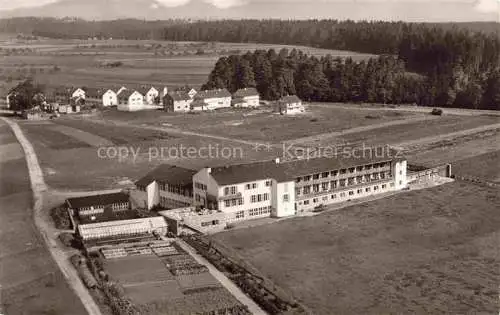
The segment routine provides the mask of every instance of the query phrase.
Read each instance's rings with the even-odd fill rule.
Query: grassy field
[[[147,84],[160,84],[174,87],[188,84],[199,88],[206,80],[215,63],[219,57],[230,54],[238,54],[259,49],[277,49],[286,48],[290,50],[295,47],[281,45],[249,44],[146,41],[102,40],[98,41],[74,40],[56,40],[42,39],[33,41],[15,40],[0,41],[0,48],[9,52],[0,59],[0,76],[9,77],[15,77],[32,75],[41,83],[49,85],[65,85],[103,87],[114,86],[118,84],[132,85]],[[343,58],[349,56],[357,60],[366,59],[373,55],[352,52],[312,48],[299,46],[298,48],[311,55],[320,56],[330,55]],[[122,62],[121,66],[117,68],[108,68],[103,66],[111,62]]]
[[[80,301],[70,288],[48,252],[42,239],[32,221],[32,195],[27,167],[23,154],[17,154],[21,147],[10,130],[4,123],[0,123],[0,149],[2,156],[0,163],[0,294],[0,309],[9,315],[32,314],[67,314],[82,315],[87,313]],[[7,151],[15,150],[15,154],[6,159]]]
[[[499,166],[500,156],[500,151],[493,152],[487,153],[473,157],[457,161],[458,162],[453,163],[453,173],[462,176],[470,176],[487,180],[500,183],[500,170]]]
[[[259,110],[225,110],[192,114],[177,114],[161,112],[151,112],[133,113],[119,112],[115,110],[106,110],[99,119],[123,121],[138,124],[144,124],[170,127],[203,133],[253,141],[279,142],[317,134],[332,132],[338,132],[355,127],[374,125],[396,120],[400,120],[423,116],[422,114],[403,112],[352,110],[337,108],[321,108],[317,107],[311,108],[307,114],[294,116],[278,115],[272,112],[272,108],[266,107]]]
[[[497,191],[465,183],[456,182],[430,189],[406,193],[361,205],[349,207],[310,218],[297,218],[267,226],[224,232],[214,237],[232,247],[278,285],[290,291],[317,314],[491,314],[498,310],[498,282],[500,278],[500,261],[497,254],[500,218],[498,210],[500,203]]]

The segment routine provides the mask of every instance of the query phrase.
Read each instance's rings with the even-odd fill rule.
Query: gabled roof
[[[121,99],[127,99],[133,94],[136,92],[142,95],[140,96],[143,96],[144,95],[139,92],[135,90],[130,90],[128,89],[123,91],[117,96]]]
[[[299,99],[296,95],[293,95],[289,96],[285,96],[280,99],[281,102],[288,103],[294,103],[301,102],[300,97]]]
[[[179,186],[183,187],[188,186],[192,186],[192,180],[193,176],[197,173],[197,171],[167,164],[164,164],[159,166],[155,169],[142,178],[138,180],[135,184],[138,186],[142,186],[144,187],[150,184],[154,181],[175,186]]]
[[[190,100],[191,98],[187,92],[183,91],[177,91],[169,93],[165,96],[169,96],[175,101],[177,101]]]
[[[350,150],[348,155],[341,151],[336,157],[327,157],[306,159],[289,161],[284,161],[277,163],[274,161],[268,161],[211,168],[211,176],[216,180],[219,185],[227,185],[269,179],[274,179],[279,182],[292,181],[298,177],[329,171],[359,166],[368,164],[398,160],[395,156],[396,152],[384,147],[373,149],[364,148],[364,152],[362,148]],[[360,156],[356,159],[354,156]]]
[[[107,205],[117,203],[129,202],[129,196],[121,191],[117,193],[104,194],[81,197],[73,198],[68,198],[67,201],[71,208],[78,208],[95,206],[102,205]]]
[[[86,97],[91,98],[101,98],[106,91],[108,91],[108,89],[100,88],[85,88]]]
[[[233,96],[239,98],[241,98],[251,96],[259,96],[259,95],[258,91],[254,88],[243,88],[245,89],[240,89],[235,92]]]
[[[198,92],[195,97],[197,99],[207,99],[214,98],[231,97],[231,96],[230,92],[226,89],[217,89],[215,90],[206,90]]]

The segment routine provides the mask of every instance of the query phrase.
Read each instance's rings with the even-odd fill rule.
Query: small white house
[[[140,93],[138,91],[128,90],[123,90],[118,96],[118,104],[117,109],[120,111],[137,111],[145,109],[144,102],[144,96]]]
[[[214,110],[220,108],[226,108],[231,107],[231,99],[232,97],[230,93],[227,89],[219,89],[215,90],[209,90],[201,91],[194,96],[194,101],[192,107],[202,108],[200,110]],[[201,104],[204,106],[199,106]]]
[[[186,112],[191,110],[191,104],[193,103],[193,99],[189,96],[187,92],[181,91],[173,92],[168,94],[163,98],[163,102],[165,111],[170,112]]]
[[[303,105],[302,102],[297,96],[293,95],[294,96],[287,96],[283,97],[277,102],[277,106],[276,111],[280,113],[281,114],[295,114],[302,113],[306,110],[305,109]]]
[[[117,106],[118,104],[118,98],[117,93],[110,89],[107,89],[102,95],[102,105],[106,107],[109,106]]]
[[[245,89],[240,89],[233,94],[233,98],[232,105],[235,107],[258,107],[260,104],[260,97],[258,91],[254,88],[243,88]]]
[[[86,93],[82,88],[78,88],[72,92],[71,97],[71,98],[76,99],[85,99],[86,97]]]

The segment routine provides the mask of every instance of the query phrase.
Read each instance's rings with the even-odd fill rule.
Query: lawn
[[[152,113],[124,113],[113,110],[108,110],[103,113],[103,119],[132,122],[136,124],[162,125],[180,129],[253,141],[260,141],[279,142],[329,132],[338,132],[355,127],[374,125],[396,120],[409,119],[423,115],[406,112],[374,111],[370,110],[353,110],[338,108],[311,107],[307,115],[285,116],[273,113],[271,108],[265,107],[260,110],[222,110],[214,112],[207,112],[192,114]]]
[[[460,176],[469,176],[477,178],[485,179],[491,181],[500,183],[500,151],[493,152],[487,153],[473,157],[457,161],[458,162],[453,163],[452,168],[453,173]]]
[[[500,278],[500,260],[497,254],[500,222],[498,191],[462,182],[456,182],[426,190],[414,191],[308,218],[296,218],[275,224],[220,233],[214,237],[232,247],[279,286],[289,291],[316,314],[490,314],[498,310],[498,282]]]

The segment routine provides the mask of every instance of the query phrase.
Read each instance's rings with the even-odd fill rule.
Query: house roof
[[[300,98],[299,98],[295,95],[291,95],[289,96],[285,96],[280,99],[281,102],[290,103],[292,103],[301,102]]]
[[[236,97],[241,98],[251,96],[259,96],[259,95],[258,91],[254,88],[243,88],[245,89],[240,89],[235,92],[233,96]]]
[[[133,94],[136,92],[137,92],[143,96],[139,91],[127,89],[128,90],[123,90],[119,95],[118,93],[118,98],[121,99],[127,99]]]
[[[351,150],[348,155],[341,152],[335,157],[327,157],[306,159],[280,162],[270,161],[259,162],[248,164],[235,165],[212,168],[210,173],[219,185],[228,185],[253,181],[257,180],[274,179],[279,182],[292,181],[298,177],[339,169],[359,166],[374,163],[384,162],[399,159],[395,157],[396,152],[386,148],[366,149],[359,149]],[[355,156],[359,156],[359,158],[354,158],[353,152]]]
[[[155,169],[142,178],[138,180],[135,184],[138,186],[146,186],[154,181],[175,186],[179,186],[183,187],[188,186],[192,186],[192,180],[193,176],[197,173],[197,171],[167,164],[164,164],[159,166]]]
[[[183,91],[175,91],[177,92],[173,92],[166,94],[169,96],[175,101],[190,100],[191,98],[187,92]]]
[[[87,88],[85,89],[86,97],[91,98],[101,98],[105,92],[106,92],[110,89],[100,88]]]
[[[226,89],[218,89],[214,90],[206,90],[198,92],[195,97],[197,99],[205,99],[216,98],[227,97],[231,97],[231,96],[230,92]]]
[[[71,208],[76,208],[87,207],[101,205],[107,205],[115,203],[129,202],[129,195],[122,192],[116,193],[104,194],[81,197],[73,198],[68,198],[67,201]]]

